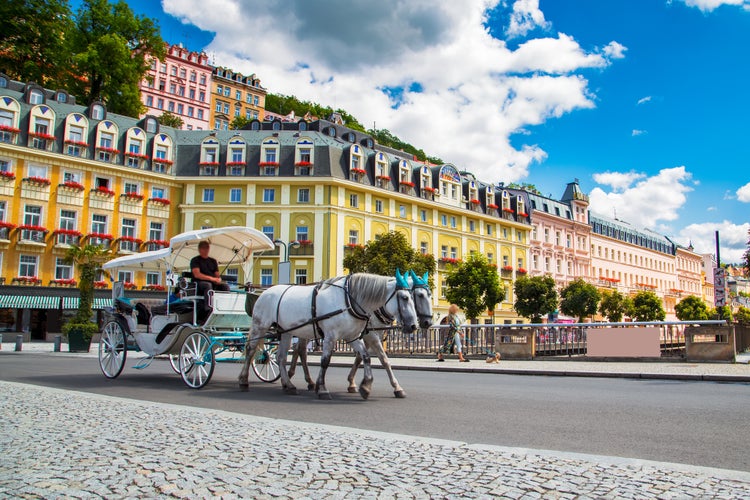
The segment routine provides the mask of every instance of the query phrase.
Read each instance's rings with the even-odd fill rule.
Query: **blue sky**
[[[545,194],[561,196],[566,182],[578,177],[584,191],[591,193],[592,210],[665,233],[683,245],[691,240],[699,251],[712,252],[714,230],[722,232],[722,260],[738,261],[750,230],[750,176],[746,118],[750,113],[750,10],[745,0],[494,0],[457,0],[453,2],[390,0],[375,3],[337,0],[270,2],[231,0],[128,1],[134,11],[159,19],[165,40],[208,52],[215,63],[258,75],[267,89],[347,109],[366,124],[388,129],[417,146],[489,181],[516,181],[533,183]]]

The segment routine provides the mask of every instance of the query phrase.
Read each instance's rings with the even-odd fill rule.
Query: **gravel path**
[[[517,498],[743,498],[750,496],[750,473],[617,458],[478,445],[270,419],[156,403],[143,402],[0,381],[0,497],[43,498],[59,497],[300,498],[484,498],[494,496]]]

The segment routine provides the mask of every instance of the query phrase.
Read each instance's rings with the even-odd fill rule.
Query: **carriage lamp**
[[[272,242],[277,246],[283,246],[284,251],[283,256],[283,260],[280,260],[278,266],[278,284],[290,284],[291,280],[291,265],[289,259],[289,249],[299,247],[300,245],[299,241],[295,240],[290,241],[288,244],[280,239],[276,239]]]

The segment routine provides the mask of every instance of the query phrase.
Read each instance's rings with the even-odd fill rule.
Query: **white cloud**
[[[720,256],[722,263],[738,263],[742,260],[742,256],[747,249],[748,233],[750,229],[750,223],[736,224],[726,220],[720,222],[707,222],[688,225],[681,230],[676,237],[677,242],[686,246],[691,241],[698,253],[715,253],[715,231],[719,230],[720,242]]]
[[[652,100],[652,96],[645,96],[637,101],[637,105],[641,105],[649,102]]]
[[[638,226],[653,228],[660,222],[677,220],[678,212],[687,201],[686,193],[693,190],[688,184],[692,176],[683,166],[660,170],[656,176],[647,177],[642,174],[609,172],[595,175],[593,179],[600,183],[612,186],[615,191],[607,192],[598,186],[590,192],[590,211],[609,217],[616,213],[618,218]]]
[[[716,211],[719,209],[715,206],[709,206],[707,209],[707,211],[712,212]]]
[[[723,5],[740,6],[746,10],[750,10],[750,1],[746,0],[683,0],[686,5],[692,7],[696,7],[705,12],[710,12]]]
[[[737,199],[742,202],[750,203],[750,182],[739,188],[736,192]]]
[[[577,110],[594,107],[594,99],[580,70],[584,68],[606,68],[621,51],[612,44],[587,51],[572,37],[562,33],[528,39],[514,50],[488,32],[484,24],[489,13],[501,0],[464,0],[438,3],[433,0],[382,0],[378,2],[327,1],[324,8],[317,1],[255,2],[252,9],[241,8],[242,0],[163,0],[164,11],[217,35],[206,50],[217,63],[247,74],[256,73],[271,92],[286,94],[347,110],[369,128],[375,123],[429,153],[453,163],[487,181],[514,181],[526,177],[530,165],[547,157],[545,152],[536,144],[512,144],[510,138],[532,126]],[[536,1],[518,2],[517,9],[539,26],[547,26]],[[383,88],[405,89],[397,102],[392,102]],[[419,91],[408,90],[412,83],[418,83]]]
[[[611,41],[610,43],[605,46],[602,50],[606,57],[610,59],[621,59],[625,57],[625,51],[628,49],[625,46],[615,41]]]
[[[629,187],[637,180],[644,178],[645,174],[632,171],[627,173],[617,172],[606,172],[593,174],[594,181],[601,185],[610,186],[616,191],[621,191]]]
[[[643,130],[635,129],[633,129],[631,135],[631,136],[636,137],[642,135],[647,134],[647,131]]]
[[[543,12],[539,8],[539,0],[516,0],[513,5],[512,12],[509,25],[506,31],[506,33],[510,38],[524,36],[529,32],[537,28],[547,29],[551,26],[545,19]]]

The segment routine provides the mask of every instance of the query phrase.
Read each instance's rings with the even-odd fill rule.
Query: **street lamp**
[[[280,260],[278,264],[278,284],[291,284],[291,264],[289,260],[289,249],[299,247],[300,245],[299,241],[295,240],[288,243],[276,238],[273,242],[276,246],[283,246],[284,252],[284,261]]]

